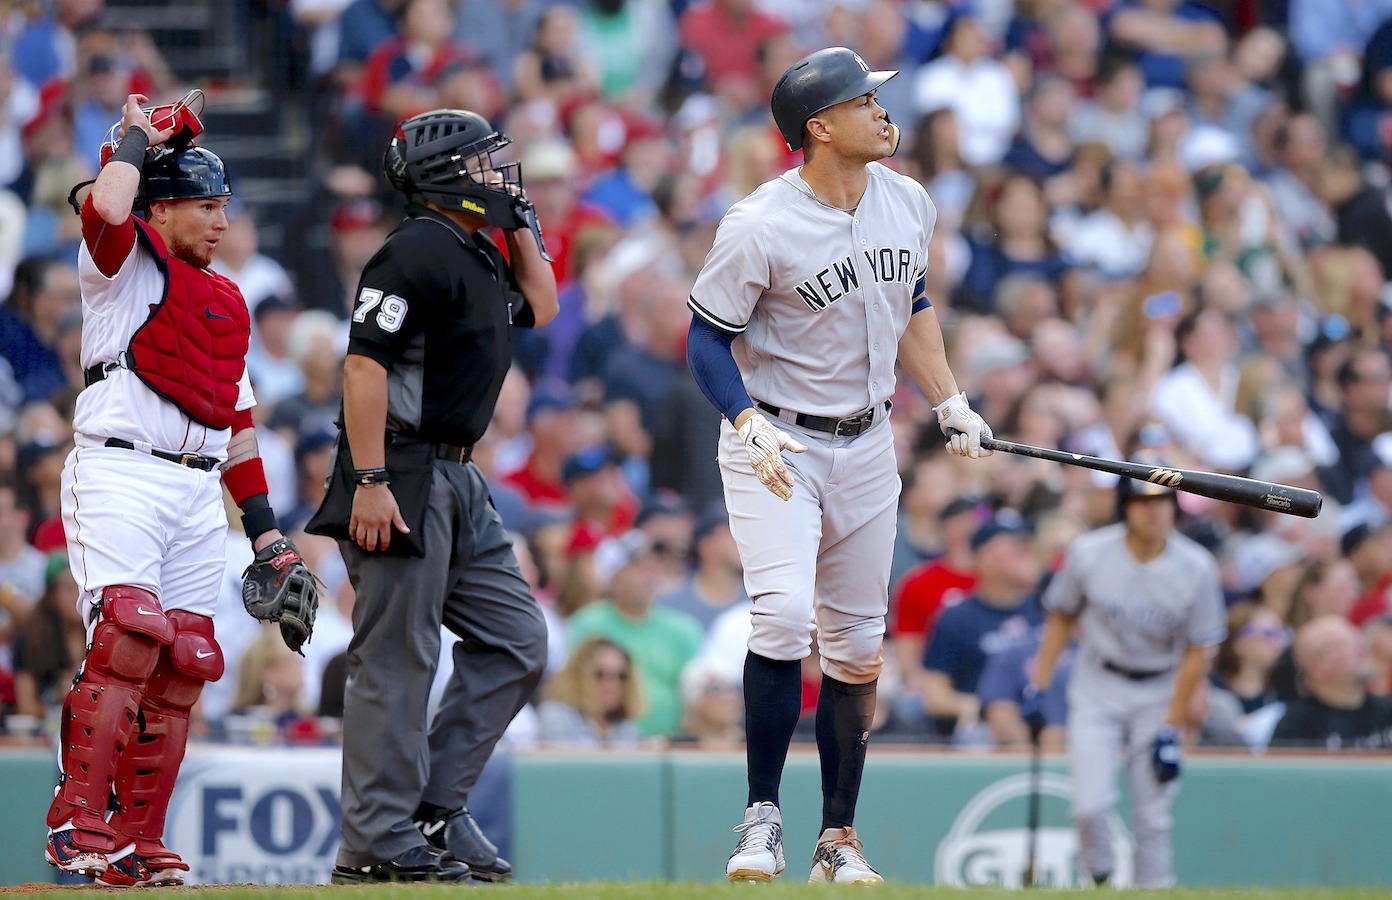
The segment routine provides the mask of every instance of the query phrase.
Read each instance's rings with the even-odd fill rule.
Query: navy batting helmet
[[[137,207],[143,208],[156,201],[226,197],[232,193],[224,164],[216,154],[205,148],[193,146],[159,150],[146,161],[142,169],[139,195],[136,202]]]
[[[790,150],[802,149],[802,130],[809,119],[828,107],[869,93],[897,74],[897,70],[872,71],[858,53],[843,47],[832,47],[815,52],[800,60],[783,73],[772,92],[771,107],[775,121]]]
[[[398,125],[383,157],[383,172],[392,186],[412,200],[429,202],[448,210],[464,210],[480,216],[494,226],[515,228],[523,224],[515,208],[522,186],[520,163],[495,165],[491,155],[513,142],[476,113],[460,109],[438,109],[408,118]]]
[[[1168,496],[1178,503],[1177,493],[1171,485],[1178,482],[1173,476],[1177,474],[1167,469],[1164,462],[1157,458],[1136,458],[1135,462],[1154,467],[1151,480],[1143,480],[1124,477],[1120,477],[1116,490],[1116,511],[1118,519],[1124,519],[1127,501],[1135,497],[1145,497]]]

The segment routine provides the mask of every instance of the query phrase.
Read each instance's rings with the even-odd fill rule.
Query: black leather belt
[[[460,464],[468,463],[472,458],[473,445],[457,445],[437,444],[434,454],[437,458]]]
[[[755,405],[760,409],[784,421],[789,421],[801,427],[842,437],[856,436],[869,429],[874,423],[877,413],[889,410],[891,403],[887,401],[862,412],[840,419],[793,412],[756,399]]]
[[[1133,681],[1144,681],[1167,674],[1170,670],[1135,670],[1120,666],[1108,660],[1104,660],[1100,663],[1104,669]]]
[[[204,471],[213,471],[220,463],[218,458],[189,453],[178,453],[151,448],[149,452],[154,456],[180,465]],[[133,450],[138,449],[132,442],[115,438],[108,438],[105,442],[105,447]]]

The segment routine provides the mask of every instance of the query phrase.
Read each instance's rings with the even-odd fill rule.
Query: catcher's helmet
[[[828,107],[869,93],[897,74],[897,70],[872,71],[858,54],[844,47],[833,47],[814,52],[800,60],[783,73],[772,92],[771,107],[775,121],[790,150],[802,149],[802,131],[807,121]]]
[[[519,221],[515,208],[522,186],[520,163],[494,165],[491,154],[511,144],[511,139],[491,126],[486,119],[474,112],[458,109],[437,109],[408,118],[399,124],[384,154],[382,171],[393,187],[413,200],[431,202],[445,209],[468,211],[480,216],[493,225],[508,228],[518,227]]]
[[[147,159],[142,169],[139,195],[136,205],[143,208],[156,201],[208,198],[230,196],[232,192],[223,162],[215,153],[205,148],[195,146],[161,149]]]

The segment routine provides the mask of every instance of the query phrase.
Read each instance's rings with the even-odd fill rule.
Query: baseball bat
[[[1318,517],[1322,504],[1322,495],[1317,491],[1237,476],[1106,459],[1075,453],[1050,449],[994,438],[982,438],[982,446],[987,449],[1079,466],[1165,486],[1175,490],[1280,513],[1310,518]]]
[[[1022,880],[1024,887],[1028,888],[1036,886],[1036,854],[1040,815],[1042,754],[1040,733],[1032,728],[1031,737],[1030,793],[1028,800],[1027,827],[1027,863]]]

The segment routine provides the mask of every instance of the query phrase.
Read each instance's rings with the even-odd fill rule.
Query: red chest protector
[[[191,420],[210,428],[223,429],[231,427],[250,338],[250,316],[236,283],[210,270],[199,268],[170,255],[161,237],[137,218],[137,237],[150,251],[165,277],[165,294],[131,338],[128,350],[128,365],[153,392],[177,406]]]

